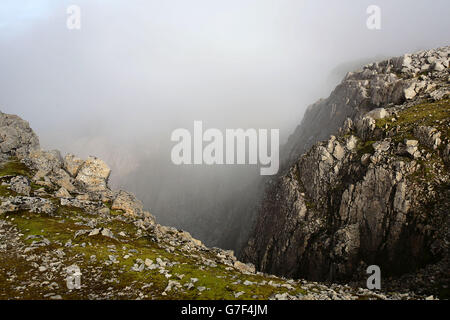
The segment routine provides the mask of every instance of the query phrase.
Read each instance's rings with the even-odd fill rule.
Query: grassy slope
[[[287,282],[274,277],[257,275],[245,275],[224,265],[210,266],[200,263],[204,259],[214,260],[208,252],[193,252],[193,255],[176,248],[174,252],[168,252],[148,237],[137,237],[138,229],[132,224],[123,222],[118,218],[120,213],[112,211],[106,222],[102,217],[89,214],[80,209],[60,206],[56,215],[51,216],[26,212],[0,214],[0,219],[6,220],[16,227],[21,235],[21,240],[25,245],[21,250],[37,239],[28,236],[42,236],[51,241],[50,245],[33,250],[32,254],[41,255],[62,250],[66,255],[61,259],[65,267],[76,263],[82,270],[82,289],[73,291],[68,294],[63,269],[48,282],[56,282],[59,286],[58,290],[47,288],[47,284],[35,286],[26,285],[22,290],[21,297],[30,299],[41,298],[47,293],[58,294],[67,299],[87,298],[90,293],[101,294],[108,291],[124,293],[122,298],[130,298],[135,296],[127,287],[138,288],[144,298],[161,299],[235,299],[235,292],[246,292],[238,299],[266,299],[275,293],[288,292],[292,295],[306,292],[299,286],[292,290],[276,287],[266,284],[242,285],[245,280],[253,282],[271,281],[281,285]],[[18,291],[14,289],[21,284],[29,284],[31,278],[39,279],[43,276],[30,261],[26,261],[21,255],[13,252],[1,255],[0,262],[0,277],[0,299],[18,296]],[[139,272],[130,270],[137,258],[144,260],[148,258],[155,262],[156,258],[172,262],[172,266],[165,269],[173,276],[169,279],[157,269]],[[74,235],[76,231],[90,228],[81,224],[93,219],[97,221],[97,227],[108,227],[119,240],[100,236],[80,236],[74,239]],[[13,160],[0,169],[0,177],[20,174],[29,176],[28,168]],[[173,290],[163,295],[170,279],[183,285],[191,281],[191,277],[198,279],[193,289]],[[3,186],[0,190],[0,196],[15,196],[16,194]],[[110,255],[116,256],[119,263],[106,265]],[[11,279],[7,271],[12,271],[18,278]],[[65,247],[64,244],[71,239],[72,247]],[[126,233],[126,237],[117,236],[122,231]],[[196,287],[207,287],[201,293]],[[96,256],[96,261],[89,260],[92,255]],[[181,280],[177,275],[185,275]],[[109,282],[112,278],[119,281]],[[136,254],[129,250],[137,250]],[[59,199],[53,199],[56,203]]]

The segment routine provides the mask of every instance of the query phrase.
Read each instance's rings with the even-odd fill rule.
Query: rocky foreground
[[[344,80],[327,99],[319,101],[308,109],[302,123],[291,137],[284,151],[286,158],[284,171],[268,183],[265,197],[261,202],[254,231],[243,251],[242,260],[254,263],[258,270],[293,278],[305,278],[318,281],[361,281],[369,264],[381,266],[385,287],[396,288],[402,287],[426,294],[449,298],[450,272],[449,258],[450,202],[450,47],[443,47],[367,65],[362,70],[349,73]]]
[[[401,299],[424,298],[407,292],[393,293],[384,293],[343,285],[328,285],[300,280],[290,280],[256,272],[254,266],[237,261],[232,252],[206,247],[199,241],[191,237],[189,233],[157,224],[154,218],[133,195],[124,191],[113,191],[108,187],[109,167],[102,161],[94,157],[83,160],[71,155],[62,156],[58,151],[44,151],[40,149],[38,139],[27,123],[17,116],[0,113],[0,299],[306,299]],[[81,275],[81,288],[68,289],[67,277],[74,268],[79,268]]]

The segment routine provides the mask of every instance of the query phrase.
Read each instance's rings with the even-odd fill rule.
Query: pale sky
[[[34,0],[1,0],[0,8],[0,110],[18,114],[30,121],[46,146],[63,148],[64,141],[86,134],[101,134],[112,138],[161,135],[164,140],[175,127],[188,126],[197,118],[213,126],[282,128],[282,136],[286,137],[294,125],[298,124],[307,105],[322,97],[326,97],[335,83],[327,83],[331,69],[342,63],[363,58],[397,55],[407,52],[449,44],[450,18],[450,2],[445,0],[422,1],[402,0],[369,1],[353,0],[338,1],[260,0],[113,0],[58,1]],[[70,3],[80,6],[82,14],[81,31],[69,31],[66,27],[66,8]],[[374,32],[366,28],[366,8],[371,4],[379,5],[382,11],[382,29]],[[55,136],[55,129],[61,133]]]

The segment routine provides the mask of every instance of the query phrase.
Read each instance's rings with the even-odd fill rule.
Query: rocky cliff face
[[[28,123],[17,116],[13,115],[8,115],[0,112],[0,147],[2,160],[6,159],[11,156],[16,156],[22,158],[31,152],[40,149],[39,140],[35,133],[31,129]]]
[[[290,137],[282,153],[286,164],[291,164],[295,161],[318,141],[328,139],[331,134],[336,134],[347,118],[353,119],[360,118],[374,108],[387,107],[402,103],[407,99],[412,99],[418,94],[432,94],[437,99],[442,98],[444,92],[435,88],[436,73],[445,77],[448,66],[447,47],[436,50],[424,51],[413,55],[409,54],[388,60],[366,65],[362,71],[348,73],[344,80],[335,89],[327,99],[323,99],[308,107],[301,123]]]
[[[285,172],[268,183],[265,197],[260,206],[257,221],[252,235],[242,253],[242,258],[255,264],[259,270],[291,277],[304,277],[316,280],[347,280],[365,277],[365,265],[378,264],[385,276],[416,272],[423,267],[418,278],[433,292],[448,292],[449,276],[448,258],[450,197],[449,183],[450,119],[449,46],[439,49],[421,52],[367,65],[361,71],[350,73],[328,98],[309,107],[301,124],[295,131],[284,148]]]
[[[84,160],[69,154],[64,157],[57,151],[45,151],[40,149],[38,139],[27,123],[16,116],[0,113],[0,299],[358,299],[362,298],[375,299],[393,298],[398,299],[421,298],[413,293],[383,293],[339,285],[328,286],[318,283],[300,280],[289,280],[255,271],[254,265],[239,262],[232,252],[214,248],[208,248],[185,231],[159,225],[138,199],[129,192],[111,190],[108,185],[109,167],[100,159],[93,157]],[[80,288],[68,287],[68,278],[75,270],[80,278]]]

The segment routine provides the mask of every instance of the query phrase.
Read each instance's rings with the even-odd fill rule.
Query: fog
[[[82,156],[95,155],[105,160],[113,169],[112,186],[135,192],[160,222],[186,229],[209,244],[231,247],[235,246],[219,228],[233,228],[237,226],[226,217],[238,202],[252,202],[257,195],[253,182],[259,179],[259,169],[253,166],[175,167],[170,160],[171,134],[177,127],[192,130],[194,120],[201,120],[209,128],[279,128],[282,143],[300,122],[306,107],[320,98],[325,98],[346,73],[368,62],[405,53],[449,44],[450,4],[447,0],[324,1],[274,0],[87,0],[83,1],[21,0],[1,0],[0,5],[0,111],[17,114],[29,121],[46,149],[57,149]],[[66,27],[67,7],[73,4],[81,7],[81,30],[70,30]],[[381,30],[368,30],[366,8],[373,3],[381,8]],[[249,196],[243,200],[238,194]]]

